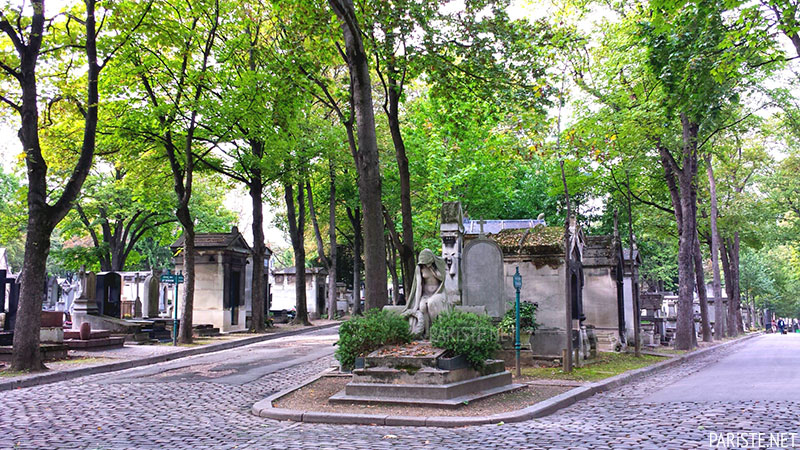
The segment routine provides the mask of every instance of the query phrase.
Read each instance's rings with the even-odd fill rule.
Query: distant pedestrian
[[[784,323],[783,319],[778,319],[778,320],[777,324],[781,334],[785,334],[785,321]]]

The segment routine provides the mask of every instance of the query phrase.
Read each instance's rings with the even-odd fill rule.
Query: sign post
[[[181,270],[178,274],[173,274],[169,269],[166,274],[161,275],[160,281],[166,283],[170,283],[174,285],[174,303],[173,307],[174,311],[173,326],[173,346],[177,346],[177,339],[179,323],[178,318],[178,294],[179,284],[184,283],[184,277]]]
[[[520,292],[522,285],[522,278],[517,265],[516,271],[513,277],[513,285],[516,291],[515,312],[515,352],[516,374],[517,378],[521,378],[520,355],[521,346],[520,337]]]

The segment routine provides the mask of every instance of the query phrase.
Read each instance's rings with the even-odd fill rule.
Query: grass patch
[[[522,375],[528,377],[539,379],[548,379],[592,382],[615,376],[627,371],[641,368],[665,360],[661,357],[646,355],[637,358],[632,354],[603,352],[598,354],[596,361],[586,366],[579,368],[574,368],[571,373],[564,373],[561,367],[550,367],[522,368]]]
[[[189,344],[184,344],[178,343],[177,347],[196,347],[205,345],[210,344],[216,342],[212,339],[193,339],[193,342]],[[165,342],[160,342],[155,345],[169,346],[173,346],[172,341]]]
[[[662,353],[670,355],[682,355],[687,353],[690,351],[684,350],[677,350],[672,348],[667,347],[663,348],[660,348],[654,351],[657,353]]]
[[[59,363],[68,364],[85,364],[100,363],[112,360],[110,358],[96,357],[78,357],[80,358],[75,358],[58,361]]]
[[[31,372],[25,371],[18,371],[4,370],[0,370],[0,378],[7,377],[9,377],[8,378],[21,376],[29,374]]]

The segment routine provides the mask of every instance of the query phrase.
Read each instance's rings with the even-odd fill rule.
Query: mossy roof
[[[550,226],[534,226],[536,227],[524,229],[511,229],[503,230],[495,234],[488,235],[502,248],[504,252],[513,253],[539,254],[558,253],[564,253],[564,230],[562,227]]]

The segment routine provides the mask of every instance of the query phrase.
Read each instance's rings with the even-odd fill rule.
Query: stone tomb
[[[476,370],[467,365],[464,357],[444,358],[445,350],[432,348],[426,341],[401,347],[383,348],[368,355],[365,359],[364,368],[353,370],[353,380],[347,384],[344,390],[330,397],[330,403],[368,403],[399,404],[413,406],[436,406],[454,408],[475,400],[520,388],[522,385],[512,383],[512,375],[505,369],[503,360],[487,360],[483,368]]]
[[[310,318],[315,319],[326,313],[327,301],[327,279],[328,273],[326,269],[317,267],[307,267],[305,271],[305,288],[308,314]],[[293,265],[285,268],[272,270],[274,284],[269,290],[272,295],[269,308],[273,310],[292,310],[296,305],[296,269]]]
[[[13,339],[13,334],[16,321],[17,310],[19,301],[19,285],[15,275],[7,276],[5,270],[0,269],[0,345],[12,345]]]
[[[119,319],[121,316],[121,296],[122,280],[120,274],[115,272],[101,272],[96,275],[96,287],[95,298],[99,314]]]
[[[627,345],[627,337],[626,314],[624,292],[624,276],[623,257],[619,241],[615,236],[609,235],[586,236],[583,265],[585,280],[583,295],[584,312],[586,317],[586,324],[593,326],[598,340],[598,349],[602,351],[623,350]]]
[[[241,331],[246,330],[245,292],[246,276],[246,266],[252,251],[237,227],[233,227],[230,233],[198,233],[195,237],[195,287],[193,317],[195,325],[210,324],[224,332]],[[177,256],[174,259],[176,273],[183,270],[183,253],[184,237],[182,236],[170,247]]]
[[[629,247],[623,247],[622,251],[624,260],[624,272],[623,279],[625,322],[627,340],[629,343],[634,342],[635,311],[633,295],[634,289],[638,290],[641,298],[641,278],[635,286],[633,280],[633,266],[641,267],[642,261],[639,251],[634,247],[632,259]]]
[[[573,220],[569,240],[569,247],[565,249],[563,228],[540,225],[525,229],[503,229],[487,236],[499,245],[503,253],[504,275],[503,303],[506,309],[510,308],[516,298],[516,291],[513,285],[513,276],[518,266],[523,282],[520,297],[520,301],[538,304],[536,320],[539,326],[531,341],[533,354],[538,357],[560,358],[566,342],[566,275],[570,275],[569,295],[572,303],[573,335],[574,348],[580,348],[583,357],[588,356],[588,346],[581,330],[581,323],[584,319],[582,294],[584,277],[582,268],[584,240],[582,231]],[[571,261],[569,267],[565,263],[565,251],[571,252]]]

